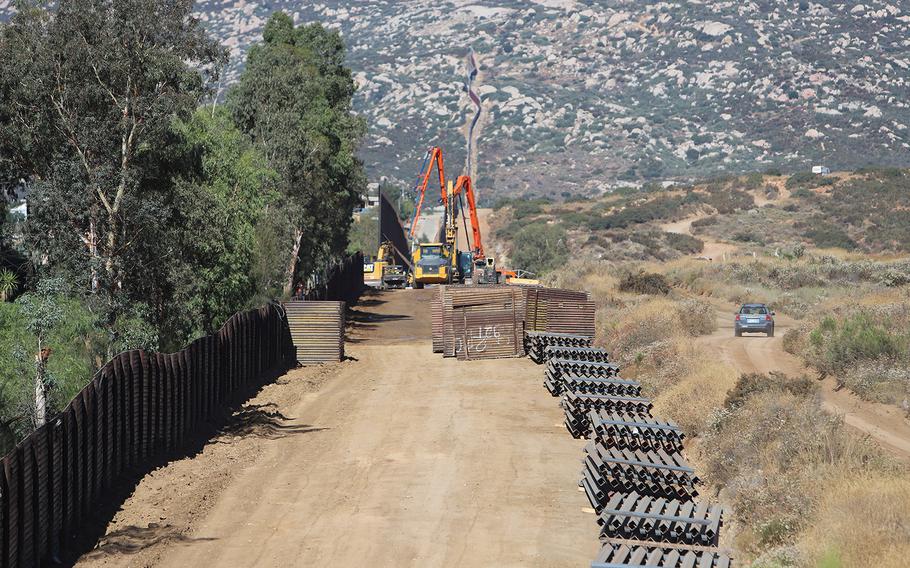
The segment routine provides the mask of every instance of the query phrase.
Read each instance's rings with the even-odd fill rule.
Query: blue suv
[[[776,314],[768,308],[765,304],[757,304],[746,304],[742,305],[739,311],[735,316],[734,328],[736,337],[740,337],[744,332],[749,333],[764,333],[769,337],[774,337],[774,321],[773,316]]]

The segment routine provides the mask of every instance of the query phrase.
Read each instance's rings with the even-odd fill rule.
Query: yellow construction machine
[[[443,156],[441,148],[433,147],[427,153],[420,170],[415,188],[419,197],[410,231],[410,237],[414,243],[417,224],[423,207],[428,186],[434,170],[438,172],[440,195],[444,211],[443,224],[445,241],[413,245],[411,284],[417,289],[427,284],[454,283],[490,284],[507,283],[517,279],[516,284],[533,284],[537,282],[529,279],[519,279],[517,272],[497,267],[495,258],[486,256],[482,238],[472,180],[468,175],[459,175],[454,183],[445,179]],[[467,237],[469,251],[459,251],[457,244],[458,218],[460,213],[467,232],[466,211],[470,219],[471,233]]]
[[[419,289],[428,284],[446,284],[451,283],[456,279],[454,261],[453,248],[446,243],[420,243],[414,248],[413,257],[412,287]]]
[[[408,278],[406,268],[396,263],[394,247],[390,241],[386,241],[380,244],[376,257],[372,259],[364,259],[364,283],[369,286],[380,289],[399,288],[404,288]]]

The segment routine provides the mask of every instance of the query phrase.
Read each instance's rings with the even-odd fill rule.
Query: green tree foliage
[[[375,256],[378,249],[378,236],[379,232],[378,215],[376,209],[372,209],[363,212],[358,220],[351,227],[349,238],[348,253],[362,252],[365,256]]]
[[[173,127],[171,153],[184,163],[173,170],[175,176],[171,182],[143,190],[143,202],[155,204],[159,224],[146,228],[146,236],[136,246],[131,258],[136,266],[158,266],[160,271],[156,278],[150,278],[143,270],[126,275],[125,282],[134,293],[130,306],[148,305],[151,318],[160,331],[165,349],[178,349],[190,339],[216,330],[232,314],[249,306],[267,285],[258,280],[257,265],[270,262],[256,243],[259,227],[277,197],[275,172],[269,168],[264,157],[234,125],[225,108],[200,108],[187,121],[177,121]]]
[[[102,298],[111,347],[116,341],[117,318],[128,308],[126,279],[130,272],[142,269],[129,261],[135,245],[146,236],[147,227],[157,224],[156,209],[140,201],[143,186],[166,178],[160,153],[166,144],[174,117],[188,117],[208,91],[204,85],[225,59],[224,49],[207,37],[199,21],[191,17],[191,0],[148,2],[141,0],[62,0],[53,13],[26,5],[3,31],[0,47],[0,118],[6,132],[16,132],[0,143],[12,170],[34,178],[28,233],[33,260],[43,260],[52,272],[65,274],[68,280]]]
[[[355,85],[344,63],[344,45],[338,34],[316,25],[295,28],[287,16],[276,14],[265,31],[263,44],[252,50],[245,75],[230,95],[230,105],[204,104],[227,54],[191,15],[191,0],[62,0],[49,9],[22,1],[12,22],[0,25],[0,172],[30,180],[29,215],[25,229],[25,248],[32,266],[24,267],[0,254],[0,266],[17,270],[16,302],[0,302],[0,446],[6,447],[31,428],[43,384],[49,416],[63,406],[114,353],[134,348],[176,350],[199,335],[215,331],[231,314],[281,294],[295,276],[304,276],[346,249],[351,213],[366,182],[354,148],[365,127],[349,108]],[[0,291],[10,287],[0,275]]]
[[[50,279],[34,291],[26,294],[13,303],[0,303],[0,452],[5,453],[24,434],[31,430],[34,418],[36,357],[41,349],[48,349],[43,379],[47,385],[47,409],[50,414],[57,412],[85,385],[97,363],[93,355],[106,336],[97,329],[96,316],[71,294],[67,293],[61,282]]]
[[[568,252],[566,231],[560,226],[537,223],[528,225],[520,230],[515,235],[510,256],[515,267],[529,271],[539,276],[564,264],[567,260]]]
[[[5,302],[12,296],[18,285],[18,280],[15,273],[7,268],[0,269],[0,302]]]
[[[279,11],[271,17],[264,29],[263,42],[251,48],[240,82],[228,92],[228,104],[238,125],[264,153],[270,165],[279,173],[280,209],[286,215],[286,222],[272,222],[274,229],[290,229],[287,234],[279,235],[279,242],[290,243],[282,253],[286,259],[285,293],[290,293],[296,281],[309,275],[319,263],[345,252],[352,210],[357,204],[366,184],[361,161],[355,156],[356,144],[365,131],[363,121],[351,113],[351,101],[355,88],[350,69],[344,65],[345,47],[340,35],[317,24],[294,26],[291,17]]]

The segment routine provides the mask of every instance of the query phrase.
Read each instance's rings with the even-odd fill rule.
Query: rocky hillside
[[[362,152],[373,176],[387,175],[410,183],[426,146],[438,143],[446,148],[450,170],[460,170],[464,159],[464,127],[470,104],[462,88],[465,54],[473,46],[481,66],[479,90],[486,104],[479,141],[480,197],[493,195],[584,193],[603,190],[617,181],[696,176],[770,168],[803,169],[817,163],[841,170],[870,164],[905,165],[910,161],[908,93],[910,14],[905,3],[812,1],[665,2],[572,0],[509,0],[428,2],[388,0],[302,2],[276,0],[259,2],[202,0],[196,5],[200,16],[233,52],[232,78],[238,73],[246,46],[258,39],[263,23],[274,9],[289,11],[298,22],[319,21],[342,30],[360,86],[357,107],[370,121],[370,133]]]

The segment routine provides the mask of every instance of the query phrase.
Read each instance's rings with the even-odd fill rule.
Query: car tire
[[[735,333],[734,331],[735,337],[741,337],[742,335],[742,331],[738,329],[735,329]]]
[[[767,333],[766,332],[767,337],[774,337],[774,327],[772,326]]]

